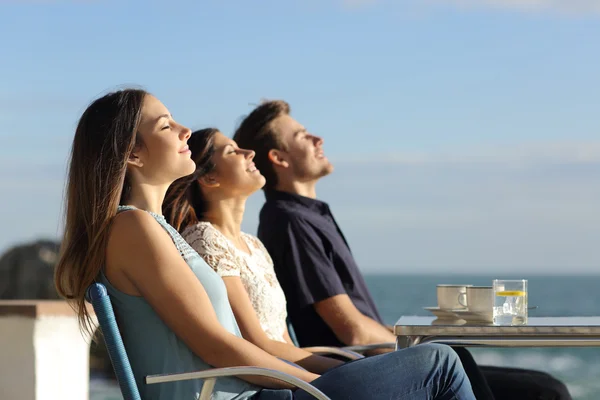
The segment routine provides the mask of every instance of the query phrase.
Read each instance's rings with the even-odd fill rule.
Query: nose
[[[181,126],[181,136],[186,140],[190,138],[191,136],[191,129],[188,128],[182,125]]]
[[[313,136],[312,134],[315,145],[316,146],[320,146],[324,143],[324,139],[321,137],[314,135]]]
[[[250,160],[252,160],[255,156],[255,151],[251,150],[245,150],[247,154],[246,153],[246,158]]]

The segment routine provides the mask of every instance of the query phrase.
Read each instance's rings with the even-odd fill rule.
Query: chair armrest
[[[396,343],[392,342],[388,342],[390,343],[382,343],[367,345],[361,345],[342,347],[343,351],[344,350],[352,351],[358,353],[363,353],[370,350],[383,349],[395,349],[396,347]]]
[[[364,355],[358,353],[347,349],[343,348],[324,346],[316,346],[312,347],[305,347],[301,349],[315,354],[326,355],[337,355],[346,358],[350,360],[354,360],[364,358]]]
[[[219,377],[231,377],[246,376],[250,375],[267,377],[283,381],[303,390],[310,394],[318,400],[331,400],[324,393],[310,384],[294,376],[278,371],[270,369],[257,367],[230,367],[226,368],[218,368],[194,372],[173,374],[151,375],[145,377],[146,384],[151,384],[186,380],[197,379],[205,379],[206,381],[204,385],[199,400],[211,399],[211,394],[215,383],[215,379]]]

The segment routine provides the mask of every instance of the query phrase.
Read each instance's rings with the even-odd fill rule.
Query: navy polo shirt
[[[349,247],[328,206],[325,202],[294,194],[278,191],[270,190],[265,192],[266,202],[261,210],[258,232],[258,236],[265,246],[273,260],[277,277],[286,295],[288,314],[301,347],[319,345],[344,346],[315,310],[313,304],[339,294],[347,294],[359,311],[365,315],[379,322],[383,323]]]

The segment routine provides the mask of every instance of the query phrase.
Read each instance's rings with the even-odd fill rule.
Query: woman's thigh
[[[369,357],[346,364],[329,371],[311,383],[333,399],[396,399],[427,398],[427,393],[445,379],[444,360],[448,354],[453,352],[449,347],[438,345],[422,345],[377,356]],[[299,389],[294,395],[294,399],[307,400],[313,397]]]

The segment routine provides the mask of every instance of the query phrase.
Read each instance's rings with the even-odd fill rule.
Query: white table
[[[478,324],[468,323],[461,320],[440,320],[434,317],[408,316],[403,316],[395,323],[394,332],[397,338],[396,349],[414,346],[421,343],[441,343],[454,346],[518,347],[591,347],[600,346],[600,317],[529,317],[527,325],[515,326],[496,326],[484,323]]]

